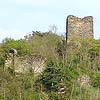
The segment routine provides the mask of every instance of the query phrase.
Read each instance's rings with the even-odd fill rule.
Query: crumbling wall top
[[[66,23],[66,32],[67,38],[76,38],[74,37],[81,38],[93,38],[93,17],[92,16],[88,16],[81,18],[77,17],[73,15],[69,15],[67,18]]]

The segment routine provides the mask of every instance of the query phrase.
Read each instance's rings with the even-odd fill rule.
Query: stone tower
[[[71,15],[70,14],[67,18],[66,23],[66,39],[81,38],[93,38],[93,17],[92,16],[88,16],[83,18],[79,18],[75,16]]]

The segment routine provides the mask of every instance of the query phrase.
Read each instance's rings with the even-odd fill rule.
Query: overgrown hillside
[[[33,35],[25,39],[21,40],[5,39],[1,46],[0,47],[0,100],[100,100],[100,40],[90,39],[77,39],[71,40],[66,44],[65,38],[54,34],[36,32]],[[30,66],[30,69],[25,73],[21,73],[17,74],[13,68],[18,66],[13,66],[13,64],[6,68],[5,65],[8,58],[10,57],[9,52],[11,48],[17,49],[18,53],[16,56],[21,57],[25,57],[26,55],[30,57],[32,57],[32,55],[41,57],[45,57],[47,60],[44,66],[45,68],[39,75],[35,75],[34,68],[31,67],[35,65]]]
[[[10,39],[5,39],[2,48],[3,46],[3,48],[6,52],[10,52],[9,51],[10,48],[14,48],[18,51],[18,55],[20,56],[29,55],[39,55],[49,57],[52,55],[53,57],[55,54],[55,50],[57,43],[63,39],[64,37],[59,36],[55,34],[44,33],[36,32],[33,34],[31,35],[33,36],[29,36],[25,37],[25,39],[16,40]]]

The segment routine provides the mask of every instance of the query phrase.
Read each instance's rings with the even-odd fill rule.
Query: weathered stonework
[[[88,16],[83,18],[79,18],[75,16],[71,15],[70,14],[67,18],[66,23],[66,37],[67,39],[80,38],[93,38],[93,17],[92,16]]]
[[[33,55],[29,56],[19,57],[15,56],[14,60],[15,72],[18,73],[23,73],[29,71],[31,69],[35,70],[34,71],[34,73],[38,73],[37,74],[42,72],[43,71],[45,67],[43,66],[45,66],[46,58],[40,57],[42,56],[36,56]],[[9,60],[8,58],[5,64],[6,69],[7,68],[11,68],[12,66],[12,57],[9,57]]]

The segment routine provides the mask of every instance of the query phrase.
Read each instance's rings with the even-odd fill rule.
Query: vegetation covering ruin
[[[0,100],[100,100],[100,40],[90,39],[78,39],[70,40],[66,45],[65,37],[56,35],[56,34],[43,33],[39,32],[35,32],[34,35],[26,39],[15,40],[11,39],[5,39],[1,45],[0,46]],[[26,73],[16,73],[13,68],[13,65],[8,67],[5,67],[7,60],[10,56],[9,52],[11,48],[12,48],[16,49],[18,53],[17,54],[16,56],[24,57],[33,55],[38,56],[44,57],[47,59],[45,63],[45,69],[39,74],[34,73],[34,69],[30,68]]]

